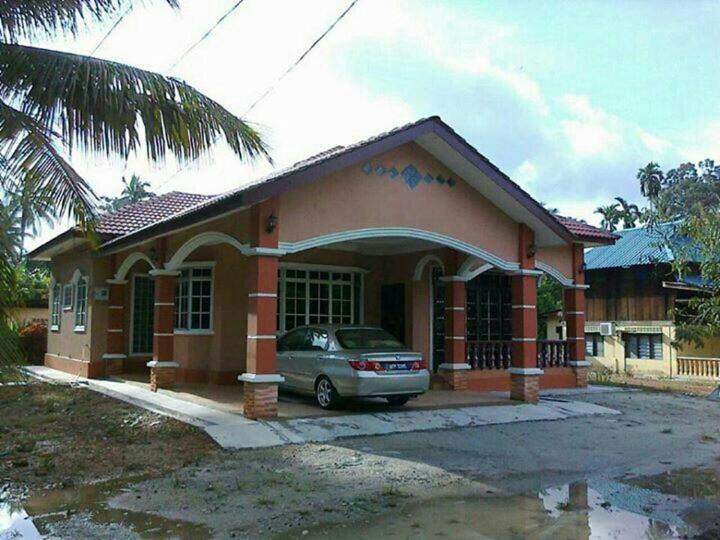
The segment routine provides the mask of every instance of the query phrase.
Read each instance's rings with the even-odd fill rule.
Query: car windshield
[[[378,328],[349,328],[336,331],[336,336],[339,343],[343,349],[372,349],[385,350],[389,349],[393,350],[400,349],[404,349],[404,345],[385,330]]]

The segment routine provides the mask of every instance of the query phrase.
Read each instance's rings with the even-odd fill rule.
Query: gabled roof
[[[415,142],[453,169],[462,177],[473,176],[478,177],[475,186],[483,195],[504,208],[509,215],[539,231],[538,238],[543,241],[566,242],[605,243],[614,241],[614,235],[575,220],[554,216],[439,118],[434,116],[402,126],[349,146],[337,146],[250,183],[216,196],[207,196],[173,192],[147,202],[126,207],[104,219],[99,232],[106,236],[100,250],[113,251],[231,211],[250,206],[282,192],[323,177],[354,164],[362,163],[376,155],[409,142]],[[45,246],[41,246],[32,253],[40,253]],[[478,171],[483,174],[480,182]]]
[[[610,245],[592,248],[585,253],[585,260],[587,270],[593,270],[648,265],[663,263],[669,264],[675,260],[675,253],[667,244],[673,237],[675,224],[666,223],[654,228],[643,227],[618,231],[615,233],[618,238],[614,245]],[[688,245],[681,239],[676,238],[671,242],[678,247]],[[694,261],[696,257],[691,257]]]

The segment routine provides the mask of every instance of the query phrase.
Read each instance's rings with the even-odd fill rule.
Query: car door
[[[294,367],[297,371],[297,381],[300,389],[309,392],[314,392],[315,379],[319,372],[319,357],[327,351],[329,337],[327,331],[323,329],[310,327],[304,337],[302,348],[293,354],[293,361]]]
[[[298,367],[296,355],[301,352],[306,342],[307,328],[302,328],[291,331],[277,341],[277,350],[278,372],[286,379],[281,386],[296,389],[300,388]]]

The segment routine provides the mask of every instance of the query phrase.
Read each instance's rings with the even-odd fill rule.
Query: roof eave
[[[36,248],[27,254],[28,260],[46,261],[50,261],[53,256],[68,250],[78,245],[86,240],[84,235],[80,229],[76,227],[72,227],[41,245]]]

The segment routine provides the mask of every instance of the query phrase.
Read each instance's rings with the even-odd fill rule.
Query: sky
[[[181,78],[257,127],[269,143],[276,167],[283,167],[337,144],[348,144],[422,117],[438,115],[534,197],[561,212],[598,224],[594,209],[618,196],[641,203],[636,172],[651,160],[666,170],[684,162],[712,158],[720,161],[720,58],[716,36],[720,21],[720,2],[700,0],[524,0],[505,1],[483,0],[361,0],[307,58],[246,116],[247,109],[345,9],[351,0],[245,0],[212,34],[170,71],[176,61],[236,0],[183,0],[178,11],[157,0],[129,12],[98,50],[96,56]],[[184,168],[172,159],[150,164],[142,154],[123,160],[74,152],[69,159],[99,195],[115,196],[122,190],[121,177],[137,173],[159,193],[176,190],[216,194],[249,182],[273,170],[269,163],[242,163],[224,146],[218,145],[212,154]],[[115,21],[87,28],[79,37],[42,42],[41,46],[85,54],[91,52]],[[62,220],[28,243],[30,248],[62,232],[68,223]]]

